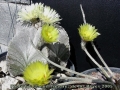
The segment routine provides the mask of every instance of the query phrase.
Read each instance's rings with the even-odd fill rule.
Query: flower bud
[[[35,61],[37,62],[34,62],[28,65],[25,69],[23,73],[24,77],[24,78],[28,84],[32,85],[33,86],[41,86],[45,85],[49,83],[49,79],[51,78],[51,74],[53,71],[54,70],[49,70],[48,65],[49,64],[45,64],[39,61]]]
[[[82,25],[78,28],[79,34],[82,39],[82,40],[87,41],[92,41],[99,35],[101,34],[97,32],[97,28],[96,30],[95,27],[87,23],[88,24],[84,24]]]
[[[58,41],[59,33],[57,29],[57,28],[54,27],[54,26],[46,24],[47,25],[43,25],[42,28],[41,35],[43,39],[46,43],[50,43],[57,42]]]

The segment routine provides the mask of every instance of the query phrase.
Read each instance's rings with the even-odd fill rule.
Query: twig
[[[41,56],[43,56],[43,58],[53,65],[61,69],[69,72],[80,76],[93,79],[97,79],[97,78],[87,75],[74,71],[67,68],[61,66],[57,64],[50,60],[49,61],[49,57],[48,59],[44,54],[43,55],[41,51],[36,48],[32,41],[31,42],[31,43],[36,50],[38,51]]]
[[[93,42],[91,42],[92,45],[96,53],[100,59],[101,61],[104,65],[108,71],[111,75],[113,77],[114,77],[113,73],[105,62],[104,60],[98,51]]]
[[[82,41],[81,42],[81,46],[82,48],[90,59],[97,65],[107,78],[111,78],[110,77],[103,67],[97,62],[96,61],[90,54],[87,50],[85,46],[86,44],[86,42]]]
[[[52,77],[58,79],[62,79],[66,80],[64,79],[68,80],[77,81],[81,81],[82,83],[86,82],[87,83],[92,83],[93,80],[86,78],[74,77]]]
[[[86,21],[84,12],[81,4],[80,5],[80,6],[83,18],[84,23],[86,24]]]
[[[65,82],[57,85],[63,86],[66,85],[74,84],[87,83],[86,81],[80,82],[82,81],[68,81],[70,82]]]
[[[55,66],[63,70],[65,70],[71,73],[76,74],[80,76],[87,77],[88,78],[95,79],[97,78],[92,77],[88,75],[87,75],[74,71],[61,66],[53,62],[43,55],[42,52],[39,51],[39,54],[45,58],[43,59],[45,59],[50,63]]]

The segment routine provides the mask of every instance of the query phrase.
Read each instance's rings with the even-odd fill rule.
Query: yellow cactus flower
[[[54,10],[47,6],[44,6],[43,11],[43,13],[39,15],[40,20],[42,20],[42,22],[49,24],[60,23],[58,22],[62,19],[60,19],[60,15]]]
[[[59,34],[58,29],[51,25],[46,24],[42,26],[42,28],[41,35],[43,39],[46,43],[51,43],[59,41],[58,40]]]
[[[34,23],[34,24],[38,22],[39,20],[39,15],[44,12],[42,12],[43,10],[43,4],[41,3],[34,3],[36,4],[32,4],[28,6],[27,5],[24,9],[23,7],[19,13],[18,11],[18,19],[16,19],[22,22],[33,23]]]
[[[24,78],[28,84],[32,85],[33,86],[41,86],[45,85],[49,83],[49,79],[51,78],[51,72],[52,74],[53,70],[54,69],[50,70],[49,71],[48,64],[45,64],[39,61],[37,61],[32,63],[26,67],[23,73],[24,77]]]
[[[78,29],[80,37],[81,35],[82,40],[87,41],[92,41],[99,35],[101,34],[97,32],[97,28],[96,30],[95,27],[87,23],[88,24],[85,24],[81,25]]]

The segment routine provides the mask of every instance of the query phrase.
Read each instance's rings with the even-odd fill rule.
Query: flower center
[[[39,22],[39,18],[32,18],[31,21],[32,23],[36,23]]]
[[[47,35],[49,39],[50,38],[51,40],[52,37],[50,33],[48,31]]]

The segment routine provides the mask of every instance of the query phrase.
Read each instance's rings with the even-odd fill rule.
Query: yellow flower
[[[46,43],[51,43],[59,41],[58,40],[59,34],[58,29],[51,25],[45,24],[47,25],[43,25],[42,28],[41,35],[43,39]]]
[[[45,64],[39,61],[37,61],[32,63],[26,67],[23,73],[24,77],[24,78],[28,84],[35,86],[33,85],[38,86],[40,86],[45,85],[49,83],[49,79],[51,78],[51,74],[53,71],[54,70],[49,70],[48,65],[49,64]]]
[[[92,41],[99,35],[101,34],[97,32],[97,28],[96,30],[95,27],[87,23],[88,24],[84,24],[82,25],[78,28],[79,34],[84,41]]]
[[[37,4],[32,4],[28,6],[27,5],[24,9],[23,7],[19,13],[18,11],[18,19],[16,20],[19,20],[23,22],[31,23],[35,23],[34,24],[38,22],[39,20],[39,15],[44,12],[42,12],[43,10],[43,4],[39,3],[35,3]]]
[[[40,20],[42,20],[42,22],[49,24],[58,23],[60,23],[58,22],[62,19],[60,19],[60,15],[54,10],[47,6],[44,6],[43,11],[43,13],[39,15]]]

